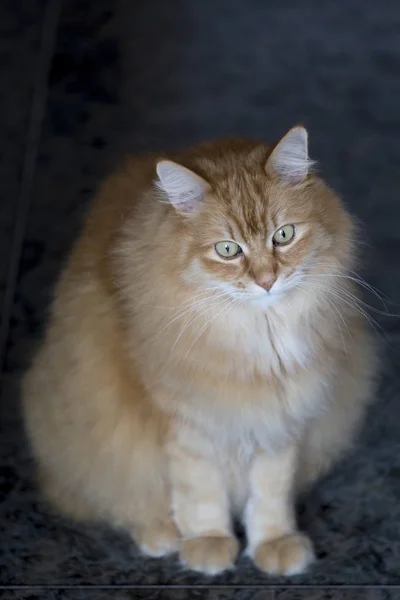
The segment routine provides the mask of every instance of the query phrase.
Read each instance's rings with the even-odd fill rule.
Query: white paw
[[[151,527],[145,528],[141,533],[137,540],[139,547],[143,553],[149,556],[157,558],[176,552],[178,550],[179,540],[179,534],[177,529],[173,523],[168,522],[164,523],[158,523]]]
[[[233,537],[229,536],[223,537],[200,537],[183,541],[181,547],[180,558],[183,564],[189,568],[209,575],[215,575],[227,569],[232,568],[238,553],[239,546],[237,540]]]
[[[294,576],[305,572],[310,565],[315,560],[315,556],[312,543],[308,537],[299,533],[294,533],[277,539],[260,543],[252,554],[253,559],[257,567],[266,572],[272,575]]]

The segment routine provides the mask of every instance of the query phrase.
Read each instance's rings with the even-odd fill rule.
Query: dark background
[[[311,156],[319,161],[320,171],[364,224],[359,243],[366,249],[364,277],[390,298],[389,312],[399,313],[400,293],[400,3],[396,0],[147,0],[2,0],[0,7],[0,141],[0,299],[3,303],[0,344],[3,367],[0,437],[0,584],[185,584],[208,585],[212,581],[195,574],[182,572],[174,558],[161,561],[140,558],[128,538],[101,527],[81,527],[55,515],[42,502],[31,479],[32,465],[20,421],[18,383],[43,324],[53,284],[66,253],[78,231],[82,213],[102,177],[128,152],[182,146],[203,139],[239,134],[272,142],[299,121],[309,128]],[[308,574],[290,581],[294,584],[400,584],[400,529],[399,318],[372,313],[385,352],[379,396],[356,451],[311,493],[300,512],[301,523],[314,538],[321,562]],[[266,578],[242,558],[237,569],[215,579],[212,583],[234,585],[284,583]],[[200,591],[135,592],[134,598],[226,598],[232,591]],[[275,598],[334,598],[319,590],[289,591],[276,591]],[[273,593],[242,590],[236,597],[271,599]],[[389,591],[360,592],[360,598],[389,598]],[[358,599],[355,590],[338,592],[338,598]],[[101,598],[87,591],[67,597]],[[8,597],[34,597],[32,592],[18,592]],[[116,592],[115,598],[128,598],[128,592]],[[379,307],[371,296],[365,301]],[[46,597],[62,597],[48,591]]]

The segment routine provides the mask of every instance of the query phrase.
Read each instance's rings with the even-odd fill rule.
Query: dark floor
[[[122,0],[3,0],[0,6],[0,84],[1,88],[0,213],[0,297],[3,302],[0,354],[5,350],[0,415],[0,585],[99,585],[116,584],[209,585],[212,580],[182,572],[174,560],[152,560],[139,557],[130,540],[106,529],[79,526],[52,514],[41,501],[31,479],[31,462],[20,423],[18,381],[42,327],[52,286],[66,252],[79,227],[82,212],[100,179],[126,152],[188,144],[198,139],[238,134],[273,140],[296,122],[304,122],[310,130],[312,158],[317,158],[327,180],[346,198],[354,213],[366,224],[359,243],[366,247],[366,277],[395,303],[400,303],[400,7],[398,0],[295,1],[291,0],[156,0],[145,2]],[[379,397],[356,452],[312,492],[301,515],[302,525],[311,533],[321,558],[309,575],[290,580],[292,585],[400,585],[400,322],[398,318],[372,313],[386,352]],[[239,586],[285,583],[268,579],[242,558],[236,570],[213,580],[214,585],[236,585],[235,598],[258,600],[377,599],[400,598],[400,591],[378,590],[240,590]],[[6,591],[2,597],[17,598],[229,598],[234,589],[200,590],[75,591]],[[396,304],[388,306],[390,312],[400,312]]]

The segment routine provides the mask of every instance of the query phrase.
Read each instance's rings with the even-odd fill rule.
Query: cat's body
[[[206,145],[175,158],[188,169],[155,156],[133,159],[103,185],[58,285],[46,338],[24,383],[26,421],[47,496],[65,511],[80,518],[102,518],[130,529],[143,550],[156,556],[178,548],[188,566],[214,574],[234,562],[238,546],[232,535],[231,517],[234,513],[245,521],[250,555],[267,572],[294,573],[303,570],[313,557],[310,542],[296,531],[293,494],[324,472],[352,441],[370,397],[374,360],[373,345],[350,295],[356,293],[349,272],[353,259],[353,224],[339,201],[316,176],[309,176],[307,159],[287,162],[287,150],[303,151],[304,140],[295,128],[273,151],[259,144],[240,141]],[[296,237],[291,244],[271,244],[272,233],[287,223],[296,223]],[[221,240],[232,240],[221,250],[228,253],[240,243],[240,253],[232,257],[217,256],[214,246]]]

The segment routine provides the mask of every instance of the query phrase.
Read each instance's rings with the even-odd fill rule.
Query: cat
[[[298,125],[272,146],[241,139],[204,143],[186,151],[132,157],[102,184],[57,285],[45,338],[23,381],[24,416],[44,493],[60,510],[77,519],[98,519],[129,530],[143,553],[158,557],[177,551],[185,567],[213,575],[233,566],[240,550],[231,525],[234,517],[243,520],[247,538],[246,554],[266,573],[286,576],[303,573],[316,558],[311,540],[297,529],[294,507],[296,497],[326,471],[353,442],[373,393],[376,358],[375,342],[357,308],[357,292],[352,274],[356,261],[359,232],[342,202],[315,173],[308,152],[308,132]]]

